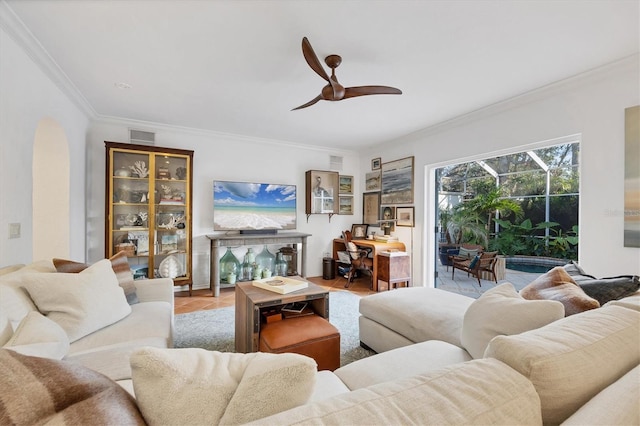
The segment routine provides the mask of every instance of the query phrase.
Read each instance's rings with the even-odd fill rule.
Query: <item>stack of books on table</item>
[[[383,242],[396,242],[398,241],[398,237],[396,236],[380,235],[376,235],[375,238],[376,241]]]
[[[281,294],[286,294],[295,291],[303,289],[308,287],[308,282],[279,276],[273,276],[275,277],[265,278],[258,280],[254,280],[251,285],[274,292]]]

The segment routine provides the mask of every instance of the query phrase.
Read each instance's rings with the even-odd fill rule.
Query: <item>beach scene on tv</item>
[[[214,230],[265,230],[269,229],[284,230],[296,229],[296,185],[282,185],[220,181],[214,181],[213,195],[214,215]]]

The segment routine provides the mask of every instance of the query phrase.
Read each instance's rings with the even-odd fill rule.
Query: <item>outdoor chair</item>
[[[455,270],[458,269],[467,272],[468,276],[472,275],[477,278],[479,286],[481,286],[481,274],[484,272],[490,273],[497,285],[497,279],[495,269],[498,253],[497,251],[493,252],[483,252],[470,259],[469,258],[453,257],[452,262],[452,279],[454,278]]]
[[[372,249],[364,249],[357,247],[355,243],[352,240],[352,236],[351,231],[347,230],[343,232],[343,239],[348,253],[350,257],[351,266],[347,275],[347,282],[344,288],[348,288],[351,284],[357,272],[361,275],[368,275],[372,280],[373,259],[369,257]],[[369,288],[372,288],[372,282]]]
[[[450,249],[447,251],[448,255],[446,266],[446,270],[448,271],[449,266],[453,264],[454,258],[458,258],[458,260],[470,260],[474,258],[477,254],[481,253],[484,249],[483,245],[471,244],[467,244],[465,243],[460,245],[460,247],[454,249]]]

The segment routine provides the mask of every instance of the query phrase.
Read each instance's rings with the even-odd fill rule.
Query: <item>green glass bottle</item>
[[[221,282],[230,284],[235,282],[238,273],[240,273],[240,263],[233,253],[229,247],[227,247],[227,250],[223,257],[221,258],[219,263],[220,277]],[[230,282],[229,277],[232,278]],[[235,275],[235,278],[232,277]]]
[[[282,252],[278,252],[276,255],[275,266],[275,275],[283,277],[287,277],[288,268],[288,264],[286,260],[284,259],[283,254]]]
[[[272,275],[275,271],[275,257],[268,249],[267,245],[264,245],[263,251],[256,256],[256,264],[260,267],[262,271],[269,270]]]

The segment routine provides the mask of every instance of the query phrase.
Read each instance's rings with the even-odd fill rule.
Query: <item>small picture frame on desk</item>
[[[367,234],[368,226],[367,224],[353,224],[352,227],[351,231],[353,240],[354,239],[366,239]]]

